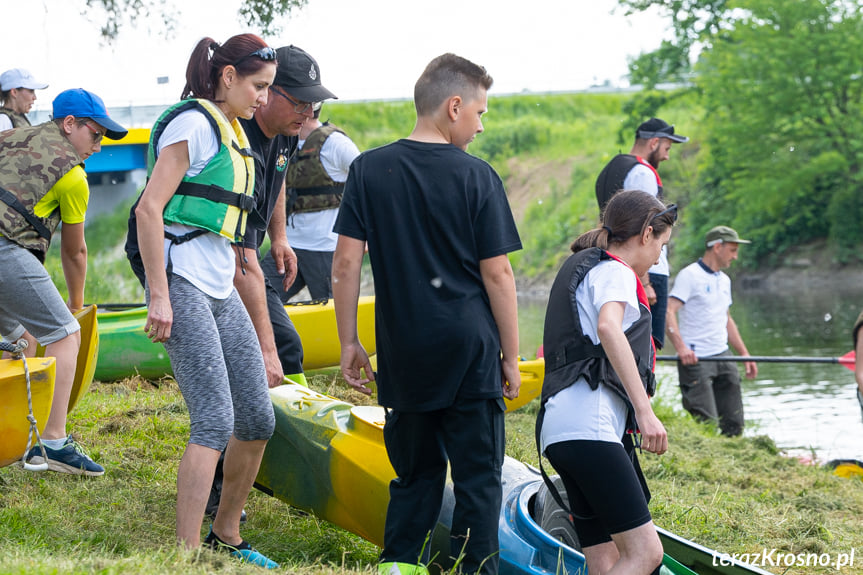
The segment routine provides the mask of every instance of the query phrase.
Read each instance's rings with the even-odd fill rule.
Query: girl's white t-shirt
[[[227,238],[213,232],[209,232],[181,244],[172,246],[169,240],[165,239],[165,265],[167,266],[169,250],[174,274],[180,275],[206,294],[216,299],[225,299],[232,293],[235,268],[235,255]],[[167,146],[183,141],[187,142],[190,164],[185,176],[190,177],[199,174],[219,150],[219,141],[208,119],[199,110],[188,110],[175,117],[165,128],[157,145],[158,153]],[[175,235],[180,236],[199,228],[178,224],[165,224],[165,230]]]
[[[584,377],[551,397],[546,404],[546,411],[541,432],[541,449],[543,453],[549,444],[571,440],[590,440],[620,443],[625,431],[627,411],[626,403],[606,385],[601,384],[593,391]],[[597,331],[599,312],[603,305],[610,302],[621,302],[626,304],[621,328],[625,332],[641,315],[636,289],[637,278],[630,268],[615,260],[604,260],[590,270],[576,290],[575,298],[583,332],[595,345],[600,343]]]

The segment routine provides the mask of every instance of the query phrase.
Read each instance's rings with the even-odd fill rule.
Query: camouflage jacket
[[[303,147],[292,156],[286,177],[286,192],[289,203],[289,213],[313,212],[336,208],[340,205],[344,187],[344,182],[336,182],[329,175],[321,162],[320,153],[325,142],[333,132],[345,133],[331,124],[325,123],[311,133],[305,141]]]
[[[33,252],[42,260],[49,246],[51,237],[60,221],[60,214],[58,209],[44,219],[34,215],[34,207],[61,178],[82,161],[74,147],[62,133],[56,123],[48,122],[38,126],[15,129],[0,133],[0,233],[8,239]]]
[[[27,117],[23,114],[18,113],[11,109],[3,107],[0,107],[0,115],[4,115],[8,117],[12,124],[13,129],[21,127],[28,127],[31,125]]]

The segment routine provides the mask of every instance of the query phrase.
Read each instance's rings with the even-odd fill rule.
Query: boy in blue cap
[[[0,134],[0,336],[9,341],[25,338],[30,342],[29,353],[35,353],[35,341],[46,347],[46,355],[55,357],[57,367],[53,402],[42,440],[49,470],[91,476],[104,475],[104,468],[92,461],[66,431],[66,416],[80,345],[80,327],[72,314],[83,307],[87,259],[83,225],[90,192],[82,162],[100,150],[103,137],[117,140],[125,136],[128,131],[110,118],[103,102],[97,95],[82,89],[61,92],[53,102],[53,120],[37,126],[15,129]],[[70,300],[65,302],[42,264],[54,233],[61,221],[63,225],[61,240],[61,259]],[[29,454],[31,464],[45,463],[42,450],[38,445]]]

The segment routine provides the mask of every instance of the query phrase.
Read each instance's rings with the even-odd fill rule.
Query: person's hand
[[[368,354],[359,342],[342,347],[341,352],[341,359],[340,363],[343,377],[348,384],[359,392],[371,396],[372,390],[364,384],[375,380],[375,375],[369,360]],[[366,374],[363,378],[363,370]]]
[[[641,439],[642,449],[655,454],[660,455],[666,452],[668,448],[668,444],[667,433],[662,423],[660,422],[651,409],[644,413],[636,416],[637,421],[641,435]]]
[[[277,272],[284,276],[283,285],[285,291],[287,291],[295,281],[298,271],[296,254],[287,241],[282,241],[271,244],[271,254],[276,264]]]
[[[744,362],[745,372],[745,377],[749,379],[754,379],[757,377],[758,369],[756,362],[746,361],[748,362]]]
[[[694,351],[688,348],[678,352],[678,357],[680,361],[683,365],[694,365],[698,363],[698,358]]]
[[[519,394],[521,380],[518,365],[518,361],[512,361],[502,360],[501,364],[502,376],[502,388],[503,396],[508,399],[513,400],[517,398]]]
[[[275,388],[283,384],[285,375],[277,352],[275,349],[268,353],[266,352],[263,354],[268,384],[269,388]]]
[[[153,343],[158,343],[166,341],[170,337],[173,318],[173,313],[170,301],[167,297],[151,297],[144,329],[147,336]]]
[[[83,309],[83,306],[77,307],[79,306],[73,306],[72,302],[67,302],[67,307],[69,310],[73,315]]]
[[[652,285],[649,283],[644,286],[645,292],[649,305],[652,306],[657,302],[657,296],[655,290]]]

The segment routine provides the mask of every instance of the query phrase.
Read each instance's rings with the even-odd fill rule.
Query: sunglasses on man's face
[[[323,102],[312,102],[294,101],[291,97],[271,85],[270,90],[286,100],[294,106],[294,112],[298,114],[304,114],[310,109],[313,111],[318,111],[321,107]]]

